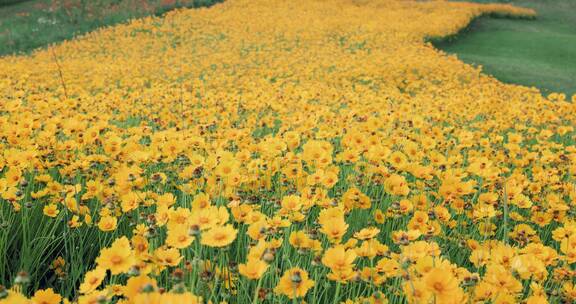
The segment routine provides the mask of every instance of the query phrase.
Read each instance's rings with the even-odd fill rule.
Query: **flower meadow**
[[[161,17],[149,17],[102,29],[27,56],[0,57],[0,199],[0,303],[427,303],[573,303],[576,299],[576,149],[575,144],[576,98],[555,92],[544,97],[537,89],[503,83],[432,47],[428,39],[453,35],[481,15],[532,18],[536,12],[507,5],[388,0],[230,0],[209,8],[173,11]]]

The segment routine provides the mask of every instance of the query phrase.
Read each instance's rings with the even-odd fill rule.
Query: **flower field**
[[[0,284],[0,303],[435,303],[573,303],[576,299],[576,131],[576,98],[555,93],[544,97],[537,89],[503,83],[429,45],[428,39],[453,35],[482,14],[531,18],[536,12],[506,5],[394,0],[229,0],[209,8],[173,11],[162,17],[149,17],[106,28],[30,55],[0,57]]]

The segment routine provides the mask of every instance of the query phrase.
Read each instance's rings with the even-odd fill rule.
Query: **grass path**
[[[484,67],[484,71],[505,82],[539,87],[544,93],[555,91],[571,94],[576,94],[576,1],[570,0],[512,0],[512,4],[536,9],[539,17],[535,20],[502,19],[496,18],[482,18],[475,21],[468,32],[463,33],[453,40],[436,43],[437,47],[447,52],[456,54],[463,61]]]

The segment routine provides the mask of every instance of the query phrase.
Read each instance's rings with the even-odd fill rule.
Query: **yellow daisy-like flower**
[[[228,224],[229,225],[215,227],[202,233],[201,238],[201,244],[211,247],[223,247],[227,246],[233,242],[236,238],[238,232],[232,225]]]
[[[289,269],[285,271],[278,284],[274,290],[276,293],[284,295],[291,299],[304,297],[310,288],[314,286],[314,281],[309,279],[308,274],[305,270],[297,267]]]

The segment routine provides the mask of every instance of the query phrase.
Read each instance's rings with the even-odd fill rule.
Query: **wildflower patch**
[[[536,89],[502,83],[433,48],[426,39],[454,34],[478,15],[492,13],[531,17],[535,12],[506,5],[486,5],[440,1],[328,1],[230,0],[210,8],[172,11],[162,18],[150,17],[103,29],[25,57],[0,58],[0,135],[3,152],[0,158],[0,262],[0,303],[463,303],[567,303],[576,300],[574,283],[576,256],[575,188],[576,152],[574,145],[575,100],[558,93],[543,97]]]

